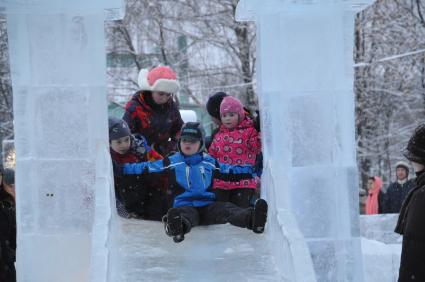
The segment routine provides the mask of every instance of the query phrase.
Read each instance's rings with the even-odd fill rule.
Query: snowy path
[[[193,228],[182,243],[177,244],[173,242],[171,238],[165,235],[162,223],[133,220],[120,220],[121,230],[119,241],[119,258],[120,266],[119,281],[125,282],[148,281],[234,281],[281,281],[270,252],[266,234],[258,235],[249,230],[235,227],[228,224]]]

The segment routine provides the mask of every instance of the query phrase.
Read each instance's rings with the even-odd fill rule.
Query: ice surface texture
[[[11,71],[13,88],[15,143],[17,157],[16,170],[18,247],[17,262],[18,280],[39,282],[54,281],[89,281],[92,240],[90,236],[93,229],[96,191],[99,183],[103,183],[103,189],[109,190],[106,179],[111,177],[105,168],[99,169],[98,157],[103,154],[103,163],[107,160],[108,148],[106,90],[106,69],[104,39],[104,8],[111,8],[112,2],[120,7],[121,1],[87,1],[25,0],[13,1],[1,0],[0,6],[6,7]]]
[[[265,171],[262,182],[265,193],[274,211],[295,217],[296,225],[287,226],[283,220],[283,229],[297,228],[308,246],[311,261],[304,257],[292,261],[294,268],[305,273],[311,263],[315,276],[311,281],[363,281],[362,259],[359,234],[358,193],[355,148],[353,76],[353,51],[354,14],[353,5],[360,1],[270,1],[246,0],[239,2],[236,17],[242,20],[254,20],[257,26],[257,78],[262,127],[262,136],[265,167],[274,172],[270,174]],[[294,275],[291,281],[306,281]],[[277,261],[278,265],[285,269],[285,262]],[[287,242],[299,241],[287,237]],[[288,236],[289,232],[282,235]]]
[[[270,252],[270,246],[265,234],[255,234],[251,230],[235,227],[228,224],[193,228],[190,233],[185,235],[185,240],[177,245],[172,239],[165,234],[163,224],[159,222],[155,222],[131,220],[120,220],[119,224],[121,232],[120,241],[119,259],[117,260],[120,265],[121,272],[117,274],[116,281],[124,282],[143,281],[232,281],[282,281],[283,277],[279,277],[274,260]]]

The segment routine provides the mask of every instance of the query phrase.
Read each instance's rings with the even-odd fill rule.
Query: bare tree
[[[356,22],[355,38],[356,42],[354,53],[356,65],[355,87],[356,97],[356,122],[358,153],[358,163],[363,186],[369,175],[377,175],[383,177],[384,181],[388,183],[392,180],[395,161],[403,159],[401,151],[415,126],[424,120],[425,112],[424,94],[425,88],[424,80],[425,28],[422,16],[425,8],[420,1],[412,0],[379,0],[369,8],[357,15]]]
[[[1,149],[1,141],[14,138],[13,129],[13,114],[12,95],[12,91],[10,73],[9,59],[8,52],[8,44],[6,26],[6,18],[0,15],[0,151]]]
[[[179,77],[183,85],[184,94],[191,98],[192,102],[203,104],[209,94],[219,90],[223,90],[240,97],[251,108],[256,108],[256,102],[253,84],[253,78],[255,70],[255,30],[252,24],[235,22],[234,15],[238,0],[222,0],[218,1],[208,0],[172,0],[144,1],[127,0],[125,19],[120,23],[116,23],[116,27],[120,32],[115,30],[114,34],[107,32],[110,39],[119,35],[121,42],[125,43],[128,54],[132,54],[135,62],[134,68],[138,69],[159,63],[170,65],[178,71]]]
[[[115,80],[128,82],[129,88],[137,89],[136,81],[138,69],[160,63],[167,64],[177,70],[185,92],[192,102],[203,104],[209,94],[220,90],[225,91],[242,99],[246,105],[252,109],[256,107],[254,86],[255,64],[255,28],[252,24],[235,22],[234,15],[238,0],[126,0],[126,16],[108,32],[109,42],[114,41],[121,42],[114,49],[127,54],[133,62],[131,71],[123,69],[115,73]],[[356,123],[359,167],[363,184],[369,175],[380,175],[386,183],[391,180],[394,162],[403,158],[400,152],[413,129],[425,117],[425,52],[420,51],[425,48],[425,2],[418,0],[378,0],[371,7],[357,15],[355,35],[355,62]]]

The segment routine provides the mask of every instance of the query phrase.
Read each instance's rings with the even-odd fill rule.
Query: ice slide
[[[186,236],[186,240],[180,244],[176,244],[164,234],[162,223],[133,220],[118,220],[118,254],[114,271],[111,275],[111,281],[254,281],[284,281],[283,277],[279,272],[274,261],[266,235],[259,236],[252,232],[228,225],[221,225],[195,228]]]
[[[18,281],[44,282],[51,281],[144,281],[157,280],[196,281],[209,280],[224,281],[246,279],[257,281],[363,281],[363,265],[360,247],[357,184],[354,135],[354,111],[352,55],[354,12],[367,1],[353,0],[293,0],[241,0],[238,5],[236,19],[255,21],[257,25],[257,82],[263,129],[262,133],[265,168],[262,181],[264,196],[269,202],[269,218],[266,234],[258,235],[229,225],[195,228],[182,244],[175,244],[165,236],[159,223],[120,220],[116,217],[112,192],[112,174],[108,157],[107,107],[105,93],[104,10],[121,7],[119,0],[22,0],[16,1],[0,0],[0,7],[6,7],[14,101],[15,127],[18,243],[17,260]]]

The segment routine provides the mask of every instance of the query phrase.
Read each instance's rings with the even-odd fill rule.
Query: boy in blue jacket
[[[253,208],[241,208],[229,202],[215,202],[215,195],[212,191],[212,183],[214,178],[219,178],[228,181],[236,181],[255,177],[252,166],[234,166],[220,163],[204,152],[205,144],[205,135],[202,126],[196,122],[188,122],[182,127],[178,145],[178,152],[160,161],[125,164],[123,168],[123,173],[129,175],[136,174],[163,173],[169,176],[168,196],[173,205],[163,219],[165,226],[166,234],[173,237],[174,242],[178,243],[184,240],[184,234],[188,233],[192,227],[199,225],[205,225],[230,223],[236,226],[250,229],[257,233],[263,233],[267,217],[267,202],[262,199],[257,200]]]

